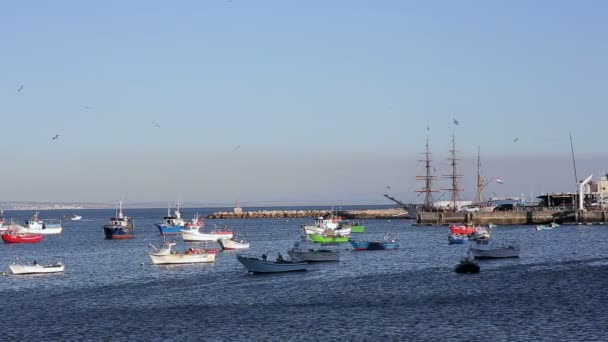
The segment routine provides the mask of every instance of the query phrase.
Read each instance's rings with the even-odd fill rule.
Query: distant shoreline
[[[101,210],[116,209],[116,204],[79,204],[35,203],[31,202],[25,203],[21,202],[15,203],[0,202],[0,209],[6,211],[61,210],[65,211],[68,210]],[[332,206],[328,205],[315,203],[307,204],[281,204],[262,203],[253,205],[243,205],[242,209],[289,208],[322,208],[328,210],[332,210]],[[227,209],[234,208],[234,204],[230,205],[197,203],[183,203],[179,206],[183,209],[198,209],[202,208]],[[151,203],[123,203],[123,209],[167,209],[167,204]],[[341,208],[363,208],[367,209],[376,208],[394,208],[395,204],[345,204],[338,206],[333,206],[333,210],[341,210]]]

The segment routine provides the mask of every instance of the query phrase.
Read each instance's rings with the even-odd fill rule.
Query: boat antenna
[[[573,165],[574,170],[575,184],[578,185],[578,181],[576,165],[575,160],[573,145],[572,136],[570,131],[569,133],[570,141],[572,157]]]

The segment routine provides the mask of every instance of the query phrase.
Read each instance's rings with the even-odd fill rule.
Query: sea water
[[[578,341],[607,340],[608,226],[562,226],[550,231],[537,231],[530,226],[497,227],[493,233],[494,238],[515,241],[521,246],[521,258],[481,261],[481,273],[474,275],[455,274],[452,269],[466,253],[468,245],[448,245],[448,227],[415,227],[410,220],[366,220],[366,233],[354,234],[353,238],[370,239],[381,237],[389,231],[399,235],[400,249],[392,251],[352,251],[347,244],[340,245],[341,262],[316,264],[307,272],[264,275],[250,275],[236,259],[237,252],[219,252],[215,264],[153,266],[148,256],[149,244],[160,246],[162,240],[154,224],[166,214],[166,209],[126,209],[125,214],[135,218],[136,238],[129,240],[105,240],[102,227],[113,214],[114,210],[79,210],[83,221],[65,221],[63,234],[45,237],[39,244],[0,245],[0,268],[8,273],[0,278],[0,339],[6,341],[108,340],[197,341],[286,341],[290,340],[337,341],[407,340],[414,341]],[[206,229],[228,225],[251,243],[250,254],[270,253],[272,259],[277,251],[287,256],[286,250],[300,238],[300,225],[313,219],[253,219],[249,220],[206,220]],[[17,276],[8,272],[10,262],[50,261],[59,256],[67,267],[64,274]],[[72,213],[67,211],[43,211],[42,218],[58,218]],[[18,220],[27,219],[34,212],[15,211],[4,214]],[[213,210],[186,209],[183,214],[187,220],[198,211],[205,216]],[[175,237],[178,249],[197,246]]]

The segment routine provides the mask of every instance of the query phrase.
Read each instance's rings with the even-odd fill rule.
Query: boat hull
[[[464,244],[468,242],[469,240],[468,236],[464,235],[459,235],[452,234],[448,235],[448,240],[449,244]]]
[[[210,241],[216,241],[220,239],[231,239],[233,236],[232,232],[227,232],[225,231],[221,232],[217,232],[205,233],[196,231],[186,231],[182,230],[181,233],[183,241],[187,242]]]
[[[24,227],[19,231],[28,234],[33,234],[52,235],[56,235],[61,233],[62,231],[62,227],[60,226],[48,226],[44,228],[39,227],[27,228],[29,227]]]
[[[231,239],[222,238],[217,241],[223,250],[235,250],[248,249],[250,246],[250,244],[246,242],[240,241],[236,241],[232,239]]]
[[[308,262],[280,262],[266,261],[261,259],[249,257],[237,256],[237,258],[241,263],[249,272],[254,273],[280,273],[285,272],[306,271],[309,265]]]
[[[294,262],[304,262],[306,261],[311,262],[318,262],[339,261],[340,253],[332,251],[308,251],[288,250],[288,254]]]
[[[452,234],[463,235],[470,235],[474,234],[476,229],[474,227],[458,226],[450,226],[450,231]]]
[[[184,226],[173,226],[162,224],[156,224],[154,225],[158,228],[161,235],[175,235],[180,234],[181,230]]]
[[[18,265],[12,264],[14,265],[9,265],[9,268],[13,274],[34,274],[55,273],[62,272],[65,270],[65,266],[60,264],[61,265]]]
[[[318,243],[326,243],[324,244],[333,243],[344,243],[348,242],[348,237],[342,236],[335,236],[335,237],[316,234],[308,234],[308,238],[313,242]]]
[[[364,225],[352,225],[351,228],[351,233],[363,233],[365,232],[365,228]]]
[[[203,263],[211,263],[215,261],[216,257],[216,253],[210,253],[188,254],[182,253],[178,253],[166,255],[156,255],[152,253],[149,255],[154,265],[169,264],[180,264]]]
[[[134,236],[131,229],[125,227],[115,226],[104,226],[104,232],[105,238],[111,240],[115,240],[130,239],[134,237]]]
[[[483,250],[471,248],[471,255],[478,259],[505,258],[515,258],[519,257],[519,248],[513,247],[514,248],[505,247],[503,248],[498,248]]]
[[[399,248],[399,244],[396,242],[383,242],[373,241],[369,242],[365,241],[361,241],[349,240],[350,244],[352,245],[354,249],[358,251],[369,250],[393,250]]]
[[[42,234],[16,234],[4,233],[6,234],[2,234],[2,240],[6,243],[38,243],[42,241]]]

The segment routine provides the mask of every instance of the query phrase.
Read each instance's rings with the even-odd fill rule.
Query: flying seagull
[[[391,190],[391,187],[390,186],[386,186],[387,189],[390,190]]]
[[[59,139],[60,135],[58,134],[57,134],[51,138],[53,139],[51,140],[55,140]]]
[[[518,141],[519,138],[517,136],[513,141],[514,143]]]
[[[240,145],[238,145],[231,151],[234,152],[240,148]]]
[[[25,85],[21,84],[18,89],[17,91],[19,92],[25,87],[23,86]]]
[[[156,126],[160,128],[161,127],[157,122],[153,121],[152,123]]]

